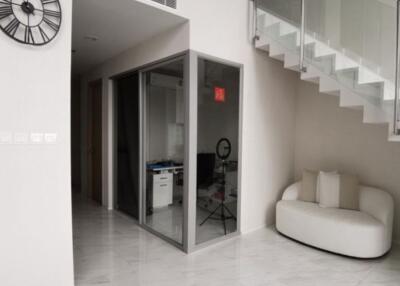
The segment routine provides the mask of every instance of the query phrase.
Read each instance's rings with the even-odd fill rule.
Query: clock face
[[[10,37],[19,42],[25,44],[37,46],[44,45],[48,43],[56,37],[61,25],[62,13],[60,4],[58,0],[0,0],[0,29]]]

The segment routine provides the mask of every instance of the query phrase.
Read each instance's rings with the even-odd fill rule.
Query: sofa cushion
[[[339,172],[337,171],[332,171],[328,172],[320,171],[318,175],[317,182],[316,198],[316,202],[319,203],[320,201],[320,191],[321,187],[320,180],[320,174],[323,173],[328,175],[329,174],[336,174]]]
[[[299,192],[298,199],[302,201],[309,202],[314,202],[316,201],[316,197],[317,183],[318,173],[314,171],[304,170],[302,176],[302,184],[301,188]]]
[[[359,210],[359,184],[358,180],[356,176],[346,174],[330,173],[320,172],[318,177],[319,199],[319,203],[321,207],[340,208],[355,210]]]
[[[319,204],[321,207],[334,208],[339,208],[340,202],[340,175],[337,173],[332,173],[320,172],[318,178],[319,200]]]
[[[368,214],[359,211],[331,208],[320,208],[319,204],[299,201],[281,201],[277,203],[276,222],[276,226],[279,232],[290,237],[307,244],[336,253],[363,258],[379,257],[386,252],[385,243],[387,234],[384,224]]]

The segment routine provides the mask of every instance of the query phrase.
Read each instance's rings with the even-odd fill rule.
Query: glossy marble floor
[[[182,244],[183,206],[176,200],[174,204],[164,208],[155,209],[152,215],[148,215],[146,219],[146,224],[158,232]],[[224,236],[224,230],[222,222],[218,220],[209,220],[201,226],[200,225],[210,213],[210,212],[198,207],[196,221],[197,221],[196,230],[196,243],[202,243],[219,237]],[[227,233],[231,233],[236,231],[236,221],[232,220],[226,220]],[[214,205],[212,209],[215,209]]]
[[[74,200],[74,252],[76,285],[151,286],[195,286],[199,285],[216,286],[259,286],[263,285],[280,286],[286,285],[313,286],[356,286],[377,285],[396,286],[400,285],[400,250],[397,246],[390,254],[383,258],[370,261],[350,259],[323,252],[298,244],[279,235],[272,229],[264,229],[241,236],[189,255],[185,254],[137,226],[131,219],[114,212],[109,212],[93,204]]]

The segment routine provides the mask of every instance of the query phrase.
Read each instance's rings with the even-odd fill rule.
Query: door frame
[[[185,115],[185,126],[184,131],[185,135],[184,142],[184,180],[182,204],[183,212],[182,237],[182,244],[161,233],[153,229],[146,224],[146,199],[147,177],[147,168],[146,164],[147,144],[146,140],[147,136],[146,132],[147,128],[147,104],[146,95],[147,91],[146,86],[146,79],[145,74],[152,70],[177,61],[183,61],[184,65],[183,88],[184,86],[184,105],[186,106],[189,96],[186,89],[188,82],[188,76],[189,72],[187,69],[188,53],[163,60],[147,66],[139,71],[140,89],[140,155],[141,162],[140,173],[140,220],[139,219],[140,224],[143,228],[175,246],[181,250],[186,251],[185,244],[185,237],[187,237],[187,228],[186,226],[188,222],[185,212],[187,207],[188,187],[186,175],[189,170],[187,162],[188,154],[187,149],[188,142],[186,137],[187,131],[187,119]],[[187,111],[185,107],[185,114]]]
[[[140,174],[139,185],[139,219],[138,224],[143,228],[149,232],[173,245],[179,249],[187,253],[189,248],[186,238],[189,232],[189,221],[187,216],[189,185],[195,185],[196,182],[189,183],[187,176],[189,170],[188,145],[189,147],[188,138],[190,114],[187,108],[190,100],[189,87],[190,82],[189,77],[190,73],[189,68],[189,60],[191,51],[187,50],[144,65],[110,77],[112,100],[112,113],[111,117],[113,121],[112,128],[113,128],[112,135],[112,182],[113,189],[108,191],[112,194],[112,205],[116,207],[117,183],[117,146],[116,117],[115,107],[118,94],[116,81],[121,78],[130,74],[135,73],[139,73],[139,134],[140,138],[139,142],[139,156],[140,166],[139,170]],[[185,124],[184,130],[185,134],[184,144],[185,148],[184,155],[184,175],[183,200],[182,204],[184,212],[182,236],[182,244],[181,244],[149,227],[145,223],[145,216],[146,200],[145,196],[146,180],[145,143],[145,120],[146,116],[145,107],[145,87],[143,74],[147,71],[181,59],[184,59],[184,80],[183,84],[184,88]],[[196,178],[194,173],[194,180]]]
[[[100,108],[100,116],[101,120],[100,125],[101,134],[100,147],[100,166],[101,170],[100,174],[100,183],[101,189],[100,202],[97,203],[104,204],[104,186],[103,181],[104,157],[103,150],[104,142],[103,113],[103,82],[102,78],[97,78],[99,79],[92,80],[87,83],[88,97],[87,96],[86,117],[87,122],[86,139],[87,137],[86,146],[86,158],[87,162],[86,169],[86,185],[88,189],[87,196],[89,199],[94,200],[93,195],[93,158],[91,150],[93,142],[93,100],[94,96],[93,91],[95,86],[99,87],[100,92],[99,99],[101,107]]]

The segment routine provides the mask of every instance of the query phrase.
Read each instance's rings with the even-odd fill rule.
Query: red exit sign
[[[214,87],[214,98],[215,102],[217,102],[221,103],[225,102],[226,95],[226,91],[225,88],[219,87]]]

